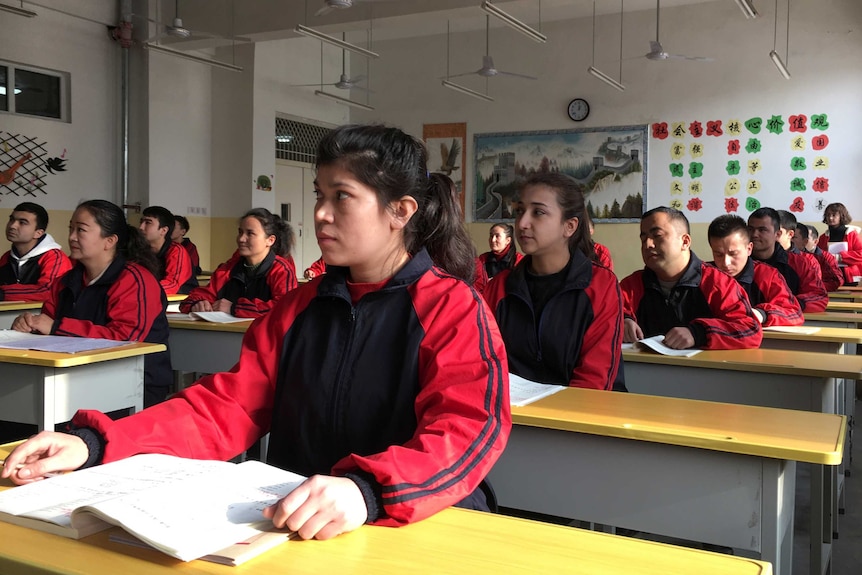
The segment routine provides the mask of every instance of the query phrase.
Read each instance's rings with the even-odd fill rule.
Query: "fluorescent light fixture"
[[[7,94],[5,86],[0,86],[0,96],[4,96]],[[14,94],[17,95],[21,93],[23,91],[19,88],[14,88]]]
[[[369,111],[376,110],[373,107],[365,104],[344,98],[338,96],[321,90],[314,90],[315,95],[329,99],[338,103],[350,106]]]
[[[527,36],[537,42],[542,43],[547,42],[547,36],[538,31],[507,13],[496,6],[489,1],[485,0],[481,5],[481,9],[493,16],[499,19],[512,28]]]
[[[190,53],[177,50],[156,44],[148,43],[144,43],[143,47],[148,50],[166,54],[197,62],[206,64],[215,67],[231,71],[242,72],[244,68],[234,65],[224,62],[207,58]]]
[[[12,6],[7,4],[0,3],[0,11],[8,12],[14,14],[21,16],[32,18],[38,15],[36,12],[23,8],[23,2],[21,2],[21,7]]]
[[[759,13],[753,3],[753,0],[734,0],[747,19],[752,19],[758,17]]]
[[[443,80],[442,85],[448,88],[473,97],[479,99],[484,100],[493,103],[494,99],[486,95],[468,88],[459,84],[451,82],[447,80]]]
[[[588,69],[588,73],[607,84],[611,86],[620,91],[625,91],[625,86],[619,82],[602,72],[593,66],[589,66]]]
[[[289,135],[279,135],[275,137],[275,139],[278,143],[289,143],[293,141],[293,136]]]
[[[787,68],[776,51],[773,50],[769,52],[769,55],[777,69],[783,77],[785,79],[790,80],[791,76]]]
[[[361,47],[322,33],[318,31],[300,24],[297,24],[294,30],[297,33],[306,36],[311,37],[349,51],[371,58],[379,58],[379,54]]]

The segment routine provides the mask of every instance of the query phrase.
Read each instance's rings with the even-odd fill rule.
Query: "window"
[[[60,120],[70,122],[69,105],[69,96],[70,74],[5,62],[0,62],[0,112],[5,112]]]
[[[281,117],[277,117],[275,121],[276,158],[314,164],[316,157],[318,144],[325,134],[329,132],[330,128],[301,121]]]

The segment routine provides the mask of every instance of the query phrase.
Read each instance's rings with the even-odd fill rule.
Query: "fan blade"
[[[533,80],[537,80],[538,78],[533,76],[497,70],[497,75],[503,75],[512,77],[516,77]]]
[[[700,61],[709,62],[714,60],[708,57],[697,57],[689,56],[678,54],[666,54],[666,59],[685,60],[696,61]]]
[[[467,76],[474,75],[481,75],[482,69],[474,71],[458,74],[451,75],[442,77],[439,79],[447,79]]]
[[[349,77],[347,81],[352,84],[360,82],[366,79],[366,75],[358,75],[358,76],[350,78]]]
[[[291,87],[317,87],[330,86],[334,86],[337,84],[335,83],[316,83],[314,84],[292,85],[288,85]]]
[[[317,11],[314,15],[315,17],[319,16],[323,16],[333,11],[335,9],[329,5],[325,5]]]

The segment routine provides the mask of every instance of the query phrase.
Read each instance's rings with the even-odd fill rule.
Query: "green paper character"
[[[790,184],[790,191],[806,191],[806,186],[804,178],[794,178]]]
[[[823,131],[827,130],[829,127],[829,123],[827,118],[827,114],[815,114],[811,116],[811,129],[817,129]]]
[[[806,169],[806,162],[804,157],[798,156],[792,158],[790,162],[790,166],[793,171],[802,171]]]
[[[746,197],[745,207],[748,212],[753,212],[761,207],[759,200],[754,197]]]
[[[755,134],[759,134],[761,130],[762,125],[762,121],[763,121],[761,117],[753,117],[744,123],[749,132]]]
[[[726,170],[728,175],[738,175],[740,172],[740,165],[739,161],[735,160],[729,160],[727,163]]]
[[[758,153],[762,151],[762,146],[760,140],[755,138],[750,138],[747,143],[745,148],[748,153]]]
[[[670,163],[669,167],[672,177],[683,177],[684,173],[684,165],[681,163]]]
[[[689,174],[691,178],[695,178],[702,177],[703,173],[703,164],[699,162],[692,162],[689,166]]]
[[[783,131],[784,121],[780,115],[774,115],[767,121],[766,126],[768,131],[774,134],[781,134]]]

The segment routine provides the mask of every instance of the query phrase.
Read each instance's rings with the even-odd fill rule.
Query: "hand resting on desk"
[[[77,470],[87,461],[89,453],[86,445],[80,437],[63,433],[42,431],[17,447],[6,459],[0,477],[10,479],[15,483],[21,485],[44,479],[47,473]]]
[[[25,312],[17,317],[12,324],[12,329],[16,331],[27,333],[38,333],[44,335],[50,334],[53,326],[54,320],[49,316],[45,314],[34,314],[29,312]]]

